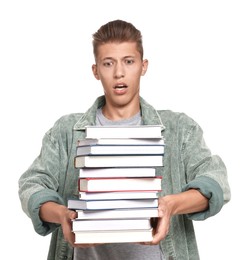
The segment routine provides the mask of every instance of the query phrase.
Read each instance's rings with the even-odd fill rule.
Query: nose
[[[123,78],[125,75],[125,71],[123,65],[124,64],[118,63],[117,64],[115,67],[115,69],[114,74],[115,78]]]

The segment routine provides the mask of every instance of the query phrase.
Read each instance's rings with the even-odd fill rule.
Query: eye
[[[107,61],[103,63],[103,66],[108,67],[112,66],[113,64],[113,62],[111,61]]]
[[[125,62],[127,65],[130,65],[134,63],[134,60],[132,59],[126,59]]]

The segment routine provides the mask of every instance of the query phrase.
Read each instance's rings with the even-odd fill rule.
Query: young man
[[[148,61],[143,58],[142,35],[132,24],[120,20],[116,20],[103,25],[93,36],[95,63],[91,68],[96,79],[101,81],[104,91],[104,96],[98,98],[93,105],[86,113],[67,115],[58,120],[50,130],[44,135],[41,153],[26,172],[19,179],[19,194],[23,209],[32,220],[36,232],[42,235],[46,235],[52,232],[52,236],[48,260],[65,259],[141,259],[179,259],[184,260],[191,259],[195,260],[199,258],[192,220],[203,220],[218,213],[224,204],[230,200],[230,191],[225,166],[219,156],[213,156],[203,140],[202,130],[197,123],[184,114],[165,110],[157,111],[140,96],[140,79],[147,71]],[[105,244],[101,245],[85,244],[74,245],[74,236],[71,230],[71,220],[76,217],[75,212],[70,210],[66,207],[67,198],[77,193],[77,186],[78,170],[74,168],[77,140],[85,138],[84,126],[89,125],[107,125],[110,124],[120,125],[135,124],[161,124],[163,129],[162,133],[165,139],[165,155],[163,159],[164,167],[157,169],[159,175],[163,176],[161,196],[159,198],[159,217],[152,243],[130,244]]]

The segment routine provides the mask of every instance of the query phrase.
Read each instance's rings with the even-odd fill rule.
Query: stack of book
[[[72,223],[72,230],[75,235],[75,243],[103,243],[144,242],[152,240],[152,228],[154,220],[158,217],[158,192],[161,191],[161,185],[162,177],[156,176],[155,167],[163,167],[164,141],[161,135],[161,126],[147,126],[88,126],[86,129],[86,139],[78,141],[76,155],[74,162],[75,167],[79,168],[78,189],[79,197],[76,199],[68,199],[68,208],[72,209],[77,211],[77,217]]]

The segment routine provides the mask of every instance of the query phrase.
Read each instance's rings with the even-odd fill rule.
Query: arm
[[[180,214],[186,214],[203,211],[208,208],[208,199],[204,196],[198,191],[193,189],[177,194],[169,195],[159,198],[159,205],[158,209],[159,213],[159,217],[156,230],[153,239],[152,244],[158,244],[161,240],[165,238],[169,230],[170,222],[172,216]]]
[[[56,122],[52,128],[45,133],[42,141],[42,145],[40,153],[30,166],[21,176],[19,180],[19,195],[23,211],[31,218],[35,231],[39,234],[44,236],[51,233],[60,226],[55,222],[43,221],[40,217],[40,208],[47,202],[52,202],[61,205],[65,205],[64,189],[66,177],[66,172],[68,161],[68,154],[67,154],[69,139],[68,131],[71,127],[67,121],[63,117]]]
[[[184,117],[179,124],[183,128],[178,134],[178,145],[176,153],[180,152],[180,161],[176,160],[177,167],[171,167],[172,171],[171,176],[177,180],[177,185],[179,179],[183,178],[186,182],[181,182],[181,190],[173,194],[170,194],[159,198],[159,217],[152,244],[156,244],[165,238],[170,228],[171,217],[175,215],[184,214],[184,217],[191,220],[203,220],[216,214],[220,211],[222,207],[230,198],[230,194],[225,165],[218,156],[213,156],[204,141],[202,130],[194,121]]]
[[[76,218],[77,217],[77,213],[75,211],[69,210],[66,206],[55,203],[55,202],[50,201],[45,203],[40,207],[40,211],[39,214],[42,221],[47,222],[59,224],[61,225],[64,237],[65,240],[73,247],[79,247],[83,248],[95,246],[97,244],[74,244],[75,239],[75,235],[72,231],[72,220]]]
[[[60,185],[59,180],[59,168],[60,163],[59,152],[59,148],[58,143],[52,134],[53,130],[51,129],[44,135],[41,152],[24,174],[20,177],[19,182],[19,195],[23,210],[31,219],[35,230],[38,234],[42,235],[46,235],[54,231],[58,226],[55,222],[44,222],[40,219],[39,212],[41,206],[48,201],[51,201],[64,206],[65,203],[61,195],[57,191]]]
[[[60,224],[62,227],[63,233],[65,240],[71,244],[73,247],[74,245],[74,235],[71,231],[72,227],[71,222],[71,220],[76,218],[76,212],[69,210],[66,206],[58,204],[50,201],[45,203],[40,207],[40,213],[39,211],[40,218],[42,221],[52,223]]]

